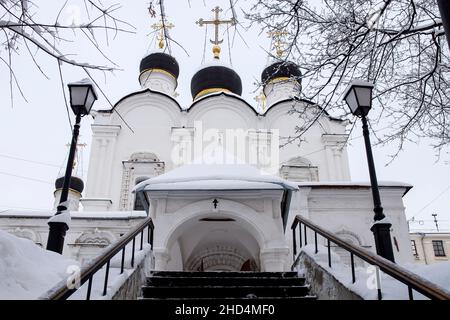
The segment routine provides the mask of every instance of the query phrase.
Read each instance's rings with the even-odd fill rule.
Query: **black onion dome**
[[[193,77],[191,81],[191,94],[194,99],[199,93],[203,92],[208,89],[220,91],[220,89],[229,91],[235,94],[240,95],[242,94],[242,83],[240,78],[238,74],[232,69],[225,66],[219,65],[215,65],[211,66],[208,66],[198,71]]]
[[[179,67],[178,63],[175,58],[168,54],[160,52],[155,52],[157,53],[152,53],[142,59],[140,65],[140,73],[150,69],[161,69],[170,73],[177,79],[179,75]]]
[[[74,176],[72,176],[71,179],[70,183],[69,188],[79,192],[81,194],[84,189],[84,184],[81,178]],[[61,189],[63,188],[64,178],[64,176],[57,178],[55,182],[55,188],[56,190]]]
[[[297,64],[290,61],[279,61],[281,62],[276,62],[272,64],[264,69],[261,75],[261,80],[264,86],[265,85],[272,80],[278,78],[291,78],[296,80],[300,83],[301,72]]]

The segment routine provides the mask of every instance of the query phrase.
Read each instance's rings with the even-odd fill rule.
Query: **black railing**
[[[320,227],[301,216],[296,216],[291,228],[293,233],[293,250],[294,262],[292,269],[299,263],[300,253],[297,257],[297,245],[296,234],[298,226],[299,240],[299,247],[303,248],[303,239],[305,247],[307,244],[307,227],[314,233],[314,252],[318,254],[318,249],[317,234],[321,235],[326,241],[327,245],[328,261],[328,266],[332,268],[331,243],[344,249],[349,253],[350,257],[352,283],[356,283],[355,265],[354,256],[358,257],[364,261],[376,267],[393,278],[407,286],[408,290],[409,299],[413,301],[413,290],[414,290],[433,300],[450,300],[450,294],[444,289],[396,264],[361,247],[356,246],[346,241],[341,239],[332,233]],[[381,288],[378,286],[378,299],[381,300],[382,296]]]
[[[106,265],[103,287],[103,296],[106,296],[107,292],[110,267],[111,260],[122,250],[121,259],[120,275],[124,272],[126,246],[132,241],[131,263],[131,267],[134,268],[135,258],[136,237],[140,234],[140,251],[142,251],[144,246],[144,234],[147,228],[147,241],[153,251],[153,243],[154,225],[151,218],[148,217],[131,231],[121,237],[116,243],[109,246],[95,259],[82,268],[79,277],[79,284],[78,288],[69,288],[65,279],[39,299],[58,300],[66,300],[80,288],[87,280],[88,282],[86,300],[90,300],[93,280],[95,274]]]

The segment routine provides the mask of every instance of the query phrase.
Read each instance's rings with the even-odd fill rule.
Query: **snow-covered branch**
[[[378,135],[378,143],[398,143],[398,150],[402,149],[405,142],[425,137],[432,138],[437,149],[450,145],[450,126],[448,126],[450,98],[450,69],[448,68],[450,55],[446,44],[439,11],[436,3],[425,0],[370,0],[366,1],[352,0],[345,1],[335,0],[326,0],[319,6],[316,1],[308,0],[293,1],[289,0],[272,1],[268,0],[254,0],[255,5],[246,15],[253,25],[257,25],[264,31],[285,30],[288,34],[285,40],[285,59],[296,61],[303,70],[301,97],[311,100],[339,116],[349,116],[341,95],[348,83],[357,78],[375,82],[374,107],[370,114],[374,131],[379,127],[388,128]],[[297,127],[297,137],[300,142],[302,136],[318,118],[314,116],[309,119],[302,119],[302,124]]]
[[[118,67],[110,60],[102,50],[102,46],[97,39],[97,33],[101,31],[109,44],[109,32],[114,33],[114,37],[119,33],[134,33],[134,28],[127,22],[115,17],[116,12],[120,9],[120,5],[116,4],[105,6],[104,1],[96,0],[83,0],[85,13],[88,21],[81,22],[81,9],[73,5],[74,8],[78,8],[80,12],[70,13],[69,6],[70,0],[66,1],[58,6],[52,6],[54,17],[52,17],[52,11],[47,8],[41,9],[36,3],[29,0],[0,0],[0,43],[4,49],[0,51],[0,58],[10,74],[10,90],[12,95],[13,84],[21,91],[19,81],[15,78],[13,61],[21,59],[24,54],[28,53],[31,57],[36,68],[45,75],[40,63],[44,56],[54,59],[60,66],[66,64],[70,66],[85,69],[104,71],[113,71]],[[106,60],[105,63],[93,62],[99,59],[94,59],[90,62],[80,61],[76,52],[69,52],[70,48],[76,48],[78,43],[82,45],[83,41],[94,46],[99,54],[99,58]],[[65,15],[69,23],[60,23],[61,17]],[[39,52],[44,54],[38,56]],[[41,13],[46,10],[45,14]]]

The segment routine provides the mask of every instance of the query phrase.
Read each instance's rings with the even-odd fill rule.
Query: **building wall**
[[[373,220],[373,205],[370,184],[325,185],[317,184],[309,185],[304,182],[292,201],[288,223],[289,229],[296,215],[301,215],[322,227],[340,236],[345,240],[350,241],[354,244],[363,246],[371,251],[376,252],[373,234],[370,230]],[[407,264],[413,261],[404,206],[402,198],[407,187],[400,184],[396,186],[384,186],[380,181],[380,192],[384,213],[391,223],[391,234],[395,259],[398,264]],[[292,243],[292,235],[289,231],[286,235],[290,244]],[[325,240],[319,239],[320,244],[326,245]],[[311,232],[309,236],[310,241],[315,238]],[[344,251],[340,253],[344,255],[344,260],[347,255]]]
[[[110,244],[116,242],[120,236],[128,232],[134,226],[138,224],[145,215],[140,212],[128,215],[118,212],[112,214],[108,213],[84,214],[84,217],[74,213],[70,223],[70,227],[66,234],[63,251],[63,255],[67,257],[81,262],[82,263],[94,257],[103,249]],[[46,248],[49,228],[47,222],[52,212],[44,213],[28,212],[4,212],[0,217],[0,229],[8,232],[17,236],[31,240],[41,247]]]
[[[295,128],[300,120],[289,112],[295,107],[304,108],[310,113],[318,107],[302,102],[285,101],[273,106],[263,115],[259,115],[242,100],[236,97],[224,94],[211,95],[199,100],[187,111],[182,111],[177,103],[165,95],[147,90],[130,95],[119,102],[115,107],[133,131],[128,128],[116,113],[96,113],[95,122],[92,127],[93,135],[85,195],[82,204],[86,211],[115,211],[132,209],[129,201],[129,207],[125,209],[122,202],[124,189],[124,162],[129,160],[132,155],[138,152],[143,152],[155,154],[164,167],[157,174],[169,171],[179,164],[174,163],[174,155],[181,142],[187,143],[190,154],[189,160],[195,160],[198,155],[194,143],[194,135],[198,130],[198,122],[202,121],[204,139],[208,139],[205,133],[208,129],[217,129],[222,135],[228,129],[241,129],[248,133],[248,140],[255,139],[261,148],[266,147],[265,132],[272,129],[279,130],[281,144],[288,138],[296,135]],[[328,115],[323,115],[302,138],[301,146],[296,140],[280,149],[279,162],[273,174],[277,174],[282,165],[297,157],[305,157],[318,171],[318,180],[323,181],[350,181],[347,152],[343,144],[347,138],[345,131],[346,122],[331,119]],[[129,193],[134,185],[132,180],[127,186]],[[206,148],[213,140],[202,142]],[[248,152],[248,157],[252,157],[252,152]],[[151,171],[147,175],[153,176]]]
[[[423,264],[430,264],[444,261],[448,261],[450,256],[450,233],[418,233],[410,233],[411,245],[414,240],[417,252],[418,253],[414,257],[415,262]],[[445,254],[445,256],[436,256],[435,252],[433,248],[433,240],[440,240],[443,242],[443,246]]]
[[[373,235],[369,228],[373,222],[372,199],[369,185],[360,184],[334,185],[317,183],[315,184],[302,183],[299,191],[293,194],[288,222],[285,231],[282,230],[280,215],[279,195],[274,196],[269,192],[256,191],[252,193],[232,192],[218,194],[193,192],[189,193],[165,192],[152,195],[153,202],[150,214],[155,222],[155,243],[157,263],[161,264],[162,258],[167,259],[165,268],[173,270],[182,270],[184,262],[191,256],[194,251],[200,252],[205,249],[199,245],[204,240],[211,244],[228,243],[229,246],[238,247],[233,241],[237,239],[246,245],[244,247],[259,261],[277,254],[268,250],[276,248],[284,255],[284,249],[288,250],[288,256],[284,268],[289,269],[292,262],[292,235],[290,228],[295,215],[302,215],[346,240],[375,252]],[[142,212],[86,212],[72,213],[73,217],[65,242],[64,255],[80,261],[92,257],[103,248],[117,239],[140,221],[146,214]],[[407,187],[402,184],[385,186],[380,182],[381,196],[385,214],[392,224],[391,233],[396,263],[403,264],[414,262],[413,258],[402,198]],[[34,213],[22,214],[7,212],[0,215],[0,228],[16,235],[30,239],[45,247],[48,235],[47,221],[50,214],[38,216]],[[199,219],[207,216],[209,211],[212,216],[229,215],[236,220],[230,228],[223,222],[199,224]],[[219,199],[219,211],[211,212],[213,198]],[[174,242],[167,247],[165,241],[178,231]],[[446,253],[449,249],[450,235],[446,239]],[[417,240],[419,256],[423,256],[423,251]],[[425,244],[431,247],[431,238],[427,238]],[[314,238],[312,233],[308,235],[310,241]],[[217,230],[215,238],[210,237],[216,232],[209,232]],[[241,229],[247,225],[247,231]],[[426,258],[431,261],[431,257]]]

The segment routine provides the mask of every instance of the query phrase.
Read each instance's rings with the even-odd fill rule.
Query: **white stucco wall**
[[[164,169],[160,173],[169,171],[178,164],[173,162],[173,153],[178,145],[174,136],[179,135],[178,139],[190,141],[190,147],[195,148],[193,138],[200,122],[204,133],[213,128],[223,133],[226,129],[258,130],[279,130],[281,138],[295,135],[295,129],[300,119],[289,113],[294,105],[313,109],[317,107],[302,101],[295,102],[291,101],[280,102],[268,109],[265,114],[258,114],[241,99],[231,94],[217,93],[206,96],[196,101],[188,111],[182,111],[176,101],[163,94],[147,90],[128,95],[117,103],[115,108],[125,120],[134,132],[129,129],[115,112],[107,113],[96,113],[95,122],[92,127],[93,135],[86,190],[83,202],[87,210],[125,210],[120,204],[121,194],[124,188],[124,168],[123,161],[129,160],[131,155],[137,152],[154,153],[164,165]],[[319,181],[349,181],[350,177],[346,148],[341,145],[346,139],[345,122],[334,120],[324,114],[302,138],[303,141],[299,147],[297,142],[291,143],[280,149],[278,168],[292,159],[300,156],[309,160],[313,166],[318,167]],[[191,160],[197,159],[196,149],[190,151]],[[204,141],[203,147],[207,148],[211,141]],[[252,156],[248,150],[247,161]],[[131,184],[126,187],[131,190]]]
[[[292,234],[290,230],[295,215],[302,215],[322,227],[336,234],[340,235],[346,240],[350,240],[355,244],[376,252],[373,234],[370,230],[373,220],[373,203],[370,185],[366,183],[358,184],[350,184],[338,186],[334,185],[308,185],[304,183],[300,190],[293,198],[286,236],[290,245],[292,246]],[[413,259],[405,214],[405,209],[402,199],[405,192],[409,187],[400,183],[396,186],[390,182],[386,187],[380,181],[380,193],[385,215],[391,223],[391,236],[394,252],[394,256],[397,263],[402,264],[412,263]],[[309,233],[309,241],[313,240],[313,233]]]

